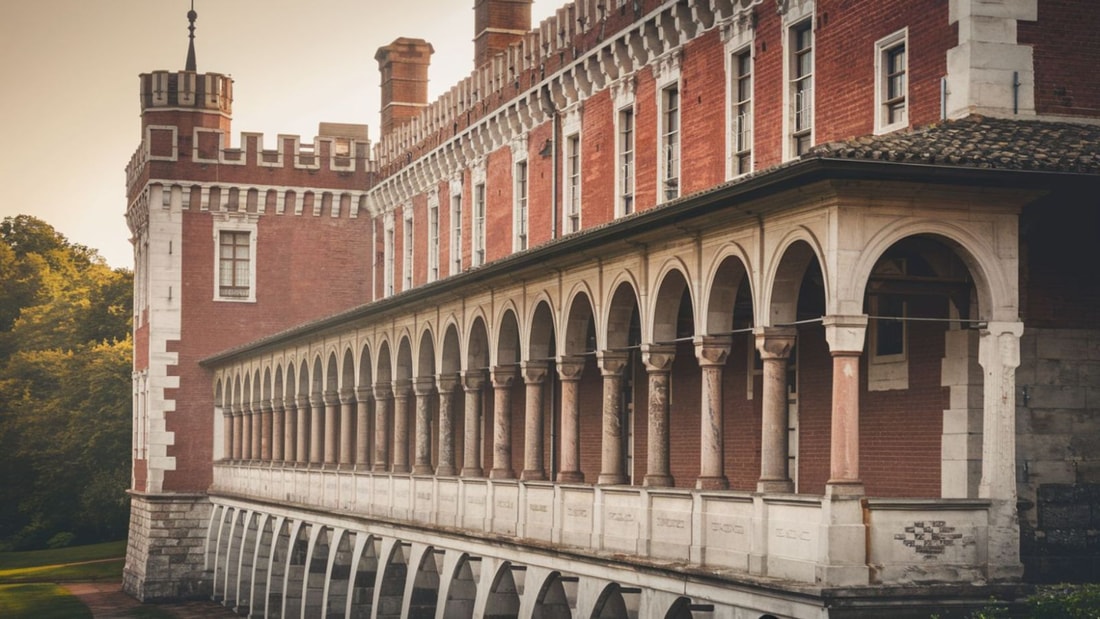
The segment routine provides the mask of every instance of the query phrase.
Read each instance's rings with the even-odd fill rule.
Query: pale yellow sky
[[[188,0],[0,0],[0,137],[0,217],[29,213],[50,223],[72,241],[98,249],[112,266],[133,266],[125,213],[124,167],[140,141],[138,74],[159,69],[182,70],[186,57]],[[375,50],[401,36],[430,40],[435,50],[429,80],[432,99],[472,70],[473,0],[195,0],[197,70],[234,76],[234,144],[242,131],[299,135],[311,142],[320,121],[369,123],[372,139],[378,135],[378,74]],[[534,0],[534,23],[552,14],[565,0]]]

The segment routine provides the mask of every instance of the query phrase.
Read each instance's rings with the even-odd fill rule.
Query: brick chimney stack
[[[513,43],[518,41],[531,30],[531,6],[534,0],[475,0],[475,67],[481,67],[497,54]]]
[[[396,127],[407,122],[418,114],[428,104],[428,73],[430,58],[434,51],[430,43],[421,39],[402,38],[397,39],[387,46],[379,48],[375,56],[381,75],[381,137],[386,136]]]

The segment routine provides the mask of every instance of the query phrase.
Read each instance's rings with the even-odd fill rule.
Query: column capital
[[[323,393],[313,393],[308,398],[311,406],[320,407],[325,406],[325,398]]]
[[[696,356],[701,366],[720,366],[725,364],[730,353],[732,340],[732,335],[705,335],[703,336],[696,336],[693,341],[695,349]]]
[[[675,358],[675,346],[667,344],[643,344],[641,348],[643,362],[648,372],[656,372],[669,371]]]
[[[355,390],[351,388],[344,388],[339,391],[339,400],[341,404],[352,404],[356,402]]]
[[[521,365],[522,372],[524,379],[527,384],[538,384],[543,382],[548,372],[548,362],[544,361],[524,361]]]
[[[624,369],[629,361],[629,353],[622,351],[601,350],[597,352],[597,362],[604,376],[620,374]]]
[[[392,380],[392,397],[399,398],[407,397],[412,384],[412,380],[405,378],[401,378]]]
[[[467,370],[462,372],[462,381],[463,385],[466,390],[479,390],[486,384],[486,374],[484,370]]]
[[[560,379],[564,381],[579,381],[585,366],[585,359],[583,355],[565,355],[557,357],[557,368]]]
[[[273,410],[272,401],[271,399],[263,399],[258,404],[258,409],[262,412],[269,412]]]
[[[340,392],[337,390],[328,390],[323,392],[322,396],[326,405],[338,405],[340,402]]]
[[[857,355],[862,354],[868,322],[868,315],[825,315],[822,320],[825,331],[826,339],[833,355],[844,354]]]
[[[271,410],[278,412],[284,411],[286,407],[286,401],[281,398],[276,398],[271,400]]]
[[[429,396],[435,388],[436,380],[434,376],[417,376],[413,381],[413,390],[415,395],[419,397]]]
[[[1023,332],[1024,326],[1022,322],[995,321],[986,323],[979,331],[979,364],[988,371],[992,368],[998,367],[1005,368],[1017,368],[1020,363],[1020,347],[1019,342]]]
[[[376,399],[387,399],[392,395],[393,389],[390,383],[379,382],[374,384],[373,389],[373,394]]]
[[[797,333],[795,327],[756,327],[754,331],[756,346],[763,359],[787,359],[796,341]]]
[[[358,401],[365,402],[373,395],[373,391],[371,387],[367,386],[360,386],[355,389],[355,393]]]
[[[311,402],[310,397],[305,394],[301,394],[296,397],[296,403],[298,408],[304,408],[309,406]]]
[[[492,384],[496,388],[506,388],[511,386],[514,382],[518,374],[518,369],[512,365],[500,365],[492,368],[490,372]]]
[[[459,376],[456,372],[452,374],[441,374],[437,375],[436,380],[437,387],[441,394],[449,394],[459,383]]]

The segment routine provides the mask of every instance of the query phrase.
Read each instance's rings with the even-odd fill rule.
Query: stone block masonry
[[[131,497],[131,516],[125,565],[123,575],[123,590],[143,602],[209,598],[211,591],[210,575],[204,571],[205,537],[211,509],[210,501],[205,495],[173,494],[147,495],[134,493]]]

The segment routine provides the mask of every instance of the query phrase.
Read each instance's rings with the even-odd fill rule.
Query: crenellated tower
[[[263,135],[246,132],[235,147],[231,139],[233,80],[225,74],[198,72],[194,44],[195,10],[188,12],[190,38],[184,71],[157,70],[140,75],[141,141],[127,168],[127,216],[135,258],[131,519],[124,588],[142,600],[208,596],[210,579],[202,570],[202,534],[194,525],[208,516],[209,502],[205,493],[212,480],[213,462],[231,456],[221,452],[223,420],[211,417],[215,394],[202,387],[211,379],[199,362],[218,351],[370,301],[371,269],[373,251],[366,195],[373,173],[366,125],[323,122],[313,143],[303,143],[298,136],[280,135],[265,149]],[[273,406],[281,406],[281,395],[254,391],[258,379],[230,387],[228,415],[271,414]],[[245,456],[257,461],[272,448],[268,440]],[[184,399],[176,395],[184,390],[193,394]]]

